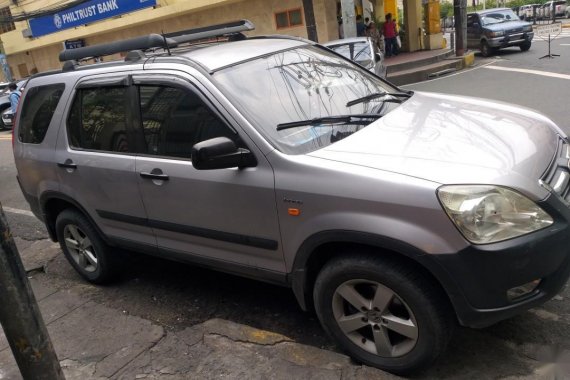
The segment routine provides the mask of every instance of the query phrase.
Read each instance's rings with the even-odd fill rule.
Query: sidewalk
[[[50,285],[46,276],[40,273],[48,262],[61,254],[58,244],[45,240],[32,243],[20,240],[18,244],[20,253],[64,373],[68,380],[107,379],[216,379],[222,378],[267,379],[396,379],[397,377],[375,369],[354,364],[347,356],[294,342],[285,336],[220,319],[213,319],[180,331],[168,331],[150,321],[123,313],[99,303],[87,283],[72,286],[64,290],[58,290]],[[22,379],[5,337],[0,329],[0,379]]]

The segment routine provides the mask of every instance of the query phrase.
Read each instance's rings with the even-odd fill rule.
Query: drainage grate
[[[458,70],[455,68],[449,68],[444,70],[443,70],[428,74],[428,78],[430,79],[440,77],[454,72]]]

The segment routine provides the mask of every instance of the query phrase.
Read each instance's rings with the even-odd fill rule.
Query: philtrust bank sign
[[[156,0],[91,0],[61,11],[51,15],[35,18],[29,20],[30,27],[33,37],[37,37],[57,32],[63,30],[102,20],[120,15],[156,5]]]

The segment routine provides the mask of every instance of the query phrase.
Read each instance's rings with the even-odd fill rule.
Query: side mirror
[[[374,54],[375,62],[379,62],[383,59],[382,58],[380,53],[376,53]]]
[[[240,168],[245,167],[256,166],[257,163],[253,155],[249,150],[237,147],[233,141],[225,137],[219,137],[203,141],[194,145],[191,153],[192,165],[199,170],[204,170],[230,168],[236,167]]]
[[[479,23],[475,22],[471,25],[475,28],[479,28],[480,24],[479,26]]]

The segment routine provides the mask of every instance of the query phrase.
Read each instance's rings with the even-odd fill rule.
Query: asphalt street
[[[549,117],[559,125],[566,133],[570,133],[570,110],[567,104],[570,85],[570,28],[564,28],[563,33],[551,42],[551,52],[560,55],[560,57],[539,59],[548,53],[548,42],[536,37],[529,51],[522,53],[519,48],[510,48],[498,51],[496,56],[485,58],[476,53],[476,63],[474,67],[445,77],[403,87],[419,91],[428,91],[486,98],[512,103],[537,110]]]
[[[54,287],[62,289],[73,285],[84,284],[100,303],[128,314],[145,318],[169,330],[180,330],[214,318],[220,318],[281,334],[301,343],[336,351],[335,345],[325,336],[315,316],[300,311],[290,290],[206,270],[152,258],[136,256],[131,259],[121,280],[114,285],[102,287],[87,285],[74,272],[60,254],[50,264],[46,272],[34,274]],[[459,329],[448,351],[422,378],[454,379],[461,378],[514,378],[534,376],[536,369],[553,361],[540,353],[552,349],[570,350],[570,292],[567,287],[562,294],[543,306],[483,330]],[[507,49],[495,57],[487,58],[477,57],[475,67],[444,78],[412,85],[406,87],[418,91],[434,91],[506,101],[535,109],[551,118],[570,134],[570,110],[566,105],[570,83],[570,36],[553,40],[552,51],[562,56],[557,58],[538,59],[547,53],[547,43],[536,40],[529,52],[523,53],[518,49]],[[31,215],[18,186],[12,155],[10,131],[0,131],[0,201],[9,220],[14,236],[21,241],[30,242],[46,238],[45,227]]]

